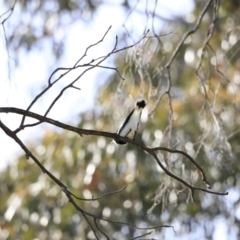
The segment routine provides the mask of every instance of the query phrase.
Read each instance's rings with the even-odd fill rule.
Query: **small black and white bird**
[[[146,101],[144,100],[138,100],[135,107],[130,113],[120,126],[117,132],[117,134],[118,134],[123,137],[127,137],[134,139],[137,131],[138,129],[139,123],[140,121],[143,108],[146,106]],[[113,140],[118,144],[125,144],[127,143],[121,140],[115,140],[117,139]]]

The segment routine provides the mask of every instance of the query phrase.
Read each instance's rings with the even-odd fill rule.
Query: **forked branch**
[[[32,118],[39,120],[40,124],[45,122],[51,124],[60,128],[74,132],[80,135],[88,135],[101,136],[113,139],[117,139],[122,140],[137,146],[148,153],[154,158],[157,163],[164,171],[168,175],[179,182],[180,182],[190,189],[192,193],[192,198],[194,201],[194,191],[197,190],[217,195],[227,195],[229,192],[217,192],[193,186],[181,178],[172,173],[166,168],[164,166],[156,155],[156,151],[160,150],[165,151],[172,153],[178,153],[188,158],[202,174],[202,179],[205,184],[209,187],[210,185],[209,181],[208,181],[204,172],[200,165],[196,163],[196,161],[189,155],[185,152],[179,150],[175,150],[167,148],[160,147],[156,148],[150,148],[139,143],[133,140],[128,138],[122,137],[114,133],[100,131],[84,129],[74,127],[46,117],[32,112],[16,108],[0,108],[0,112],[9,113],[16,113],[21,115],[25,115]],[[16,135],[18,129],[12,132]]]

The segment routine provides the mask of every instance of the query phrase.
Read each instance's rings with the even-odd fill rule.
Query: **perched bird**
[[[138,100],[135,107],[130,113],[120,126],[117,132],[119,135],[124,137],[129,136],[129,138],[130,138],[134,139],[137,131],[138,130],[138,126],[140,121],[143,108],[146,106],[146,101],[144,100]],[[125,144],[127,143],[121,140],[115,140],[117,139],[113,140],[118,144]]]

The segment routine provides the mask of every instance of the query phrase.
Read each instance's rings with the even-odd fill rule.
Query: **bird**
[[[117,134],[123,137],[127,137],[128,136],[134,140],[135,138],[136,133],[138,129],[139,123],[140,121],[143,108],[146,106],[146,101],[142,99],[136,102],[135,107],[130,113],[127,117],[122,123],[119,128],[117,132]],[[126,144],[126,142],[121,140],[114,139],[114,141],[118,144]]]

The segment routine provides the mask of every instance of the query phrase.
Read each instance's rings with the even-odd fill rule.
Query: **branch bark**
[[[194,194],[195,190],[197,190],[217,195],[228,195],[228,192],[217,192],[208,190],[203,188],[195,187],[188,183],[184,180],[172,173],[166,168],[163,165],[157,156],[155,152],[159,150],[166,151],[172,153],[178,153],[188,158],[202,174],[202,180],[209,188],[210,184],[206,177],[206,176],[203,170],[200,166],[194,159],[185,152],[177,150],[162,147],[154,148],[150,148],[139,143],[131,139],[124,137],[122,137],[115,133],[93,130],[77,128],[46,117],[32,112],[16,108],[0,108],[0,112],[5,113],[15,113],[33,118],[39,120],[40,124],[45,122],[61,128],[67,130],[74,132],[80,135],[88,135],[101,136],[109,138],[114,139],[125,141],[134,145],[145,151],[154,158],[157,163],[163,170],[167,175],[176,180],[180,182],[190,189],[192,194],[192,198],[194,201]],[[16,133],[19,133],[19,128],[12,132],[0,121],[0,126],[5,132],[8,135],[16,141],[17,137]],[[23,148],[27,155],[29,155],[29,151],[26,152],[26,148]],[[25,129],[22,125],[21,130]],[[41,165],[42,170],[45,172]],[[20,142],[17,140],[18,144]],[[19,144],[21,147],[23,145]],[[38,166],[40,164],[37,162]],[[63,185],[58,185],[61,186]]]

